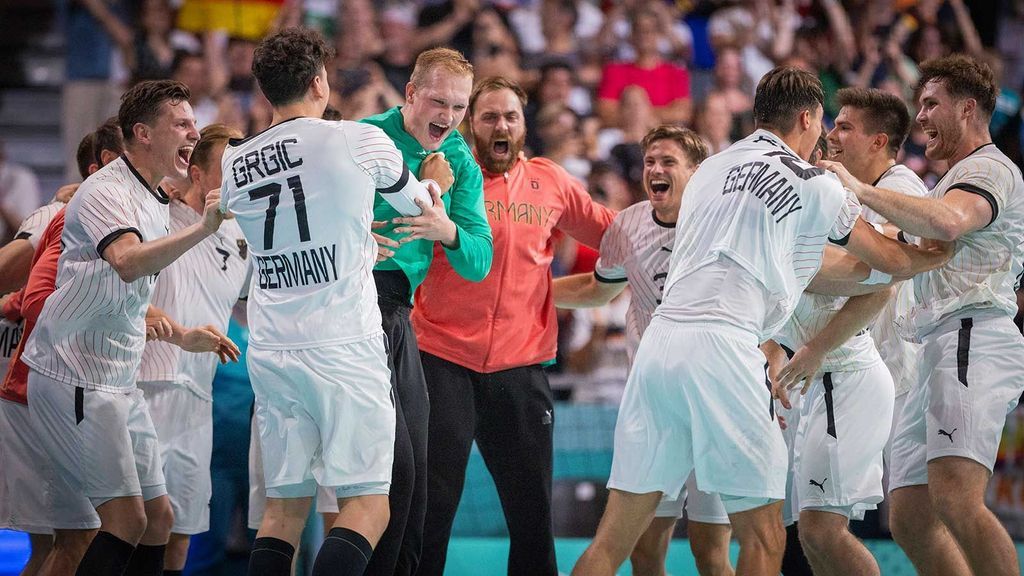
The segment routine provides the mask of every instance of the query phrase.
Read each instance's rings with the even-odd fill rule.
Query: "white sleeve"
[[[30,214],[21,224],[16,234],[15,239],[27,239],[34,249],[37,248],[43,234],[53,216],[65,205],[60,202],[55,202],[39,208]]]
[[[834,223],[828,235],[829,241],[836,245],[845,246],[861,213],[861,206],[858,200],[854,194],[844,188],[845,195],[845,199]]]
[[[394,143],[383,130],[376,126],[359,123],[352,123],[357,129],[355,141],[352,145],[353,157],[362,170],[366,172],[375,183],[376,192],[397,211],[404,216],[417,216],[421,214],[421,210],[414,200],[418,198],[429,204],[431,200],[430,195],[426,188],[409,170]]]
[[[622,214],[620,213],[613,221],[602,238],[599,251],[599,257],[595,265],[594,276],[600,283],[615,283],[628,281],[625,265],[624,234],[622,230]]]

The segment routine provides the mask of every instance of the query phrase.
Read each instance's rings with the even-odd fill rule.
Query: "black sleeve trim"
[[[137,228],[126,228],[113,231],[104,237],[97,245],[97,251],[101,258],[105,259],[104,254],[105,249],[112,243],[124,234],[131,233],[136,235],[140,241],[144,241],[142,234]]]
[[[838,239],[833,239],[830,237],[827,239],[832,243],[839,246],[846,246],[848,243],[851,236],[853,232],[853,228],[851,228],[850,232],[842,238]]]
[[[910,244],[909,243],[905,236],[903,231],[901,230],[900,230],[897,235],[897,240],[903,243],[908,244]]]
[[[24,231],[19,233],[13,238],[16,240],[22,239],[27,240],[31,238],[32,234],[29,232],[24,232]]]
[[[397,192],[403,189],[407,184],[410,177],[410,173],[408,168],[403,162],[402,167],[402,173],[398,180],[391,186],[386,188],[377,188],[377,192],[381,194],[388,194]]]
[[[594,274],[595,278],[598,282],[610,284],[628,282],[628,278],[610,278],[600,275],[595,269]]]
[[[958,189],[981,196],[990,204],[992,215],[990,220],[986,227],[996,220],[999,211],[998,205],[994,196],[991,192],[973,184],[965,183],[957,183],[950,186],[947,190]]]

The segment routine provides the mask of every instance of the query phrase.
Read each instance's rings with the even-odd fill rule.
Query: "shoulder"
[[[924,196],[928,194],[928,189],[918,175],[905,166],[897,164],[878,182],[877,187],[893,190],[905,194],[915,196]]]
[[[400,113],[400,107],[394,107],[384,112],[364,118],[358,121],[360,123],[382,127]]]

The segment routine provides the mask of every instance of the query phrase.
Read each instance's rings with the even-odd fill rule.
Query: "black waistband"
[[[411,308],[411,293],[409,280],[402,270],[374,270],[373,274],[376,286],[378,298],[378,304],[382,307],[398,307]]]

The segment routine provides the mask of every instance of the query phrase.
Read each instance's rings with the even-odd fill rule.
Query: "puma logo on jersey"
[[[950,440],[951,443],[953,443],[953,435],[958,429],[959,428],[955,428],[947,433],[945,430],[939,429],[937,434],[947,436]]]
[[[672,248],[665,246],[664,246],[660,248],[660,250],[665,252],[672,253]]]
[[[811,479],[809,481],[809,485],[815,486],[819,488],[822,492],[823,494],[825,493],[824,484],[827,480],[827,478],[825,478],[820,482],[816,482],[815,480]]]
[[[553,417],[552,410],[545,410],[545,414],[542,418],[542,425],[551,425],[553,421]]]

